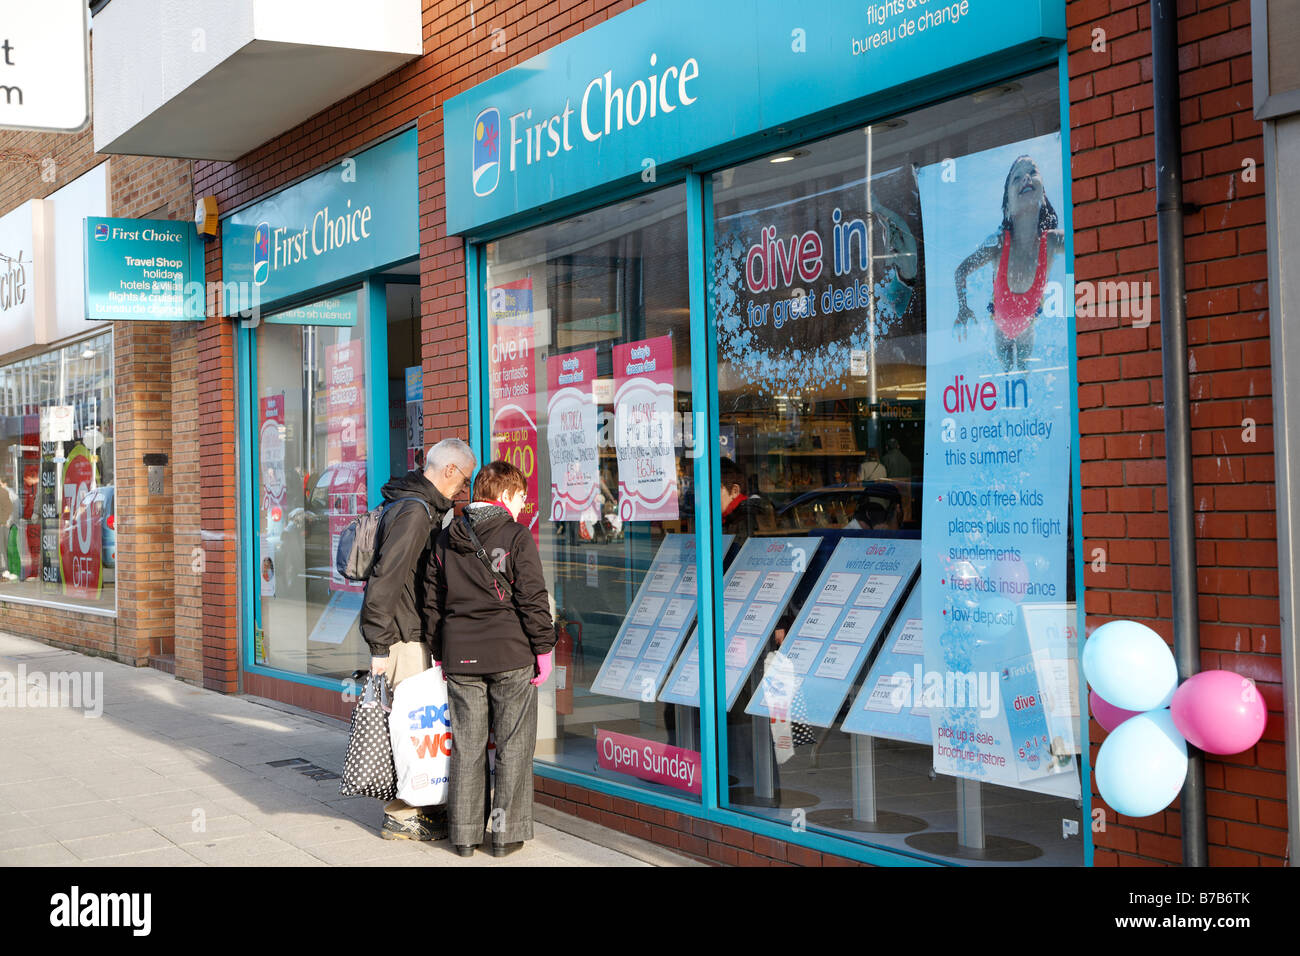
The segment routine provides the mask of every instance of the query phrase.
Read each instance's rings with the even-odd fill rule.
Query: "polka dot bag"
[[[388,720],[389,706],[386,677],[373,675],[367,677],[362,699],[356,705],[352,715],[349,742],[339,792],[343,796],[359,795],[391,800],[396,796],[396,774]]]

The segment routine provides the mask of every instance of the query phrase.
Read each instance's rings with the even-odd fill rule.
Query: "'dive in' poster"
[[[1077,793],[1073,743],[1053,716],[1070,709],[1055,678],[1063,663],[1035,637],[1044,620],[1056,620],[1050,629],[1065,635],[1072,615],[1065,599],[1068,565],[1067,518],[1071,455],[1068,323],[1060,298],[1064,271],[1059,214],[1063,188],[1060,135],[1052,134],[920,168],[918,176],[923,218],[945,228],[927,229],[926,272],[928,333],[922,575],[926,669],[944,676],[945,700],[930,710],[936,771],[1008,785]],[[1069,653],[1061,642],[1056,655]]]

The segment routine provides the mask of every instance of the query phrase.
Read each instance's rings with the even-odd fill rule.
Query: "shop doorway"
[[[246,653],[246,664],[310,678],[339,681],[368,666],[369,654],[358,627],[364,584],[343,579],[333,565],[340,533],[359,515],[378,502],[382,483],[414,466],[422,436],[422,378],[419,363],[419,285],[412,275],[383,275],[363,284],[268,316],[249,337],[250,495],[244,500],[251,513],[251,647]]]

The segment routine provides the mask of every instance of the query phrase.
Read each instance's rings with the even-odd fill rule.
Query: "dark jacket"
[[[361,635],[370,648],[372,656],[387,656],[391,645],[400,641],[417,641],[422,639],[420,610],[423,603],[427,565],[435,531],[443,526],[444,518],[452,512],[453,504],[430,483],[419,470],[388,481],[381,490],[384,501],[398,503],[386,505],[380,524],[375,561],[365,589],[360,618]],[[422,498],[430,511],[413,502],[398,502],[397,498]]]
[[[735,545],[740,546],[751,536],[757,532],[777,530],[778,522],[774,507],[768,500],[758,495],[749,495],[734,505],[731,511],[722,517],[721,523],[724,534],[731,534],[735,536]]]
[[[533,665],[536,657],[552,650],[556,638],[539,552],[527,528],[513,520],[507,510],[497,505],[479,503],[467,507],[464,518],[455,520],[438,535],[428,567],[425,626],[435,660],[441,661],[448,674],[494,674]],[[476,554],[465,521],[473,521],[473,529],[490,559],[512,586],[512,597],[506,598],[492,573]]]

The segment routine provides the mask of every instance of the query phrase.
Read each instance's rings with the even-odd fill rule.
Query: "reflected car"
[[[304,578],[311,598],[322,599],[332,577],[334,558],[330,519],[343,516],[348,520],[365,511],[366,461],[348,461],[328,466],[310,482],[304,506],[286,508],[279,534],[266,536],[266,545],[274,564],[277,588],[280,594],[289,594]]]
[[[865,500],[886,508],[893,501],[897,501],[902,510],[901,529],[920,529],[920,482],[904,479],[883,479],[874,482],[822,487],[799,495],[778,509],[778,524],[782,530],[807,530],[819,528],[843,528],[854,520]]]

